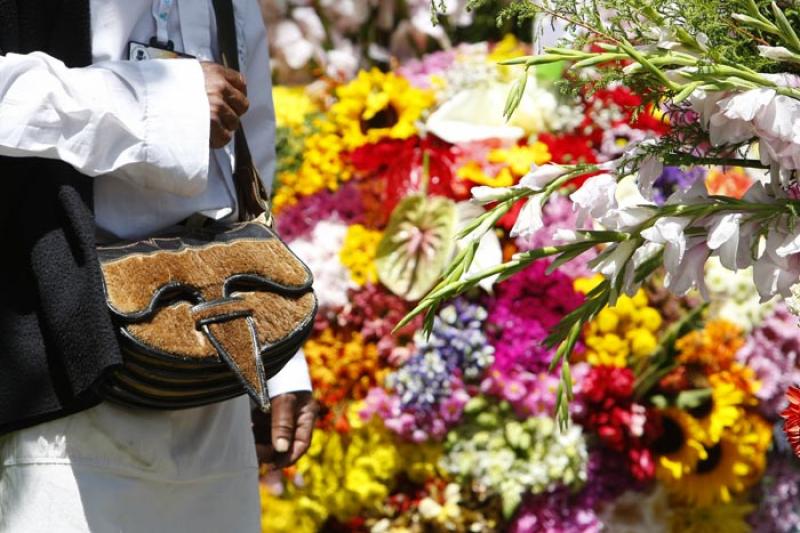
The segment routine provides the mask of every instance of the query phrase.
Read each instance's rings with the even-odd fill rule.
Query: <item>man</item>
[[[245,396],[208,407],[170,412],[130,409],[99,401],[91,387],[107,368],[122,361],[105,306],[94,248],[96,239],[143,238],[198,213],[217,220],[236,215],[231,138],[241,122],[247,132],[254,159],[268,187],[274,170],[274,123],[266,36],[257,0],[234,0],[242,75],[214,63],[219,56],[212,0],[0,0],[0,210],[0,236],[5,258],[0,283],[0,531],[40,532],[115,531],[181,532],[259,531],[258,466],[252,437],[249,400]],[[264,430],[263,458],[277,467],[295,462],[308,448],[316,412],[305,361],[299,353],[267,384],[273,401],[271,429]],[[145,60],[139,43],[152,44],[152,50],[170,48],[195,58]]]

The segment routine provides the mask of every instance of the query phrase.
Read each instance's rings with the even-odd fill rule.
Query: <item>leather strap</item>
[[[249,221],[264,215],[270,220],[270,200],[264,187],[258,171],[254,164],[243,127],[240,125],[235,135],[234,141],[235,147],[235,158],[234,181],[236,190],[240,221]],[[212,0],[216,16],[219,47],[223,66],[240,71],[237,34],[232,0]]]

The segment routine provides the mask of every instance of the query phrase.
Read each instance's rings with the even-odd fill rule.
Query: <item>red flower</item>
[[[469,185],[458,178],[454,171],[457,152],[454,146],[433,136],[423,139],[417,136],[404,140],[389,139],[359,147],[347,156],[357,171],[364,177],[380,177],[384,185],[384,209],[388,216],[402,198],[421,189],[426,154],[428,158],[428,173],[429,177],[428,190],[430,194],[461,200],[469,198]]]
[[[789,402],[789,406],[780,414],[784,419],[784,431],[796,455],[800,456],[800,387],[793,386],[788,389],[786,396]]]

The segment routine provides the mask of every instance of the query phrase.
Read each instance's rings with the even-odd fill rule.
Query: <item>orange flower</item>
[[[787,392],[787,397],[789,404],[785,410],[780,414],[784,419],[784,431],[796,455],[800,457],[800,387],[792,386]]]
[[[710,171],[706,178],[706,183],[709,194],[726,196],[739,199],[743,197],[752,184],[753,180],[742,167],[729,167],[725,168],[715,168]]]
[[[704,329],[693,331],[677,341],[676,346],[679,352],[678,361],[683,364],[702,367],[707,374],[716,373],[730,368],[739,349],[743,346],[744,342],[741,329],[735,325],[724,320],[715,320],[708,323]]]

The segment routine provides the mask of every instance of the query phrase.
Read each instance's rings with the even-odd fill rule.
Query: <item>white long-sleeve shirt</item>
[[[0,56],[0,155],[15,157],[37,156],[64,160],[86,175],[95,177],[95,214],[99,229],[122,238],[137,238],[165,228],[199,211],[216,219],[234,214],[235,196],[232,180],[232,148],[209,151],[209,111],[203,75],[198,60],[181,59],[126,62],[129,40],[147,42],[157,33],[166,33],[177,49],[205,61],[217,58],[217,37],[211,0],[91,0],[93,66],[73,70],[43,53]],[[250,427],[248,398],[242,397],[218,404],[184,411],[168,412],[128,409],[105,403],[93,409],[0,438],[0,531],[255,531],[258,527],[257,468]],[[257,0],[234,0],[240,55],[251,105],[243,120],[255,161],[269,188],[274,169],[274,117],[266,36]],[[270,396],[296,390],[311,390],[305,358],[299,353],[268,385]],[[155,23],[164,12],[164,24]]]
[[[39,156],[64,160],[86,175],[95,176],[95,215],[99,229],[121,238],[144,237],[200,212],[217,219],[232,215],[236,206],[232,174],[233,147],[209,151],[209,109],[203,74],[198,60],[214,61],[218,57],[216,28],[211,0],[92,0],[93,66],[69,70],[62,62],[42,53],[0,56],[0,155],[15,157]],[[266,34],[257,0],[235,1],[241,65],[248,84],[249,110],[242,119],[256,164],[269,191],[274,170],[275,125]],[[156,33],[156,14],[169,4],[167,34],[178,50],[199,58],[127,62],[128,41],[148,42]],[[271,397],[290,390],[311,390],[303,355],[298,354],[285,369],[268,383]]]

